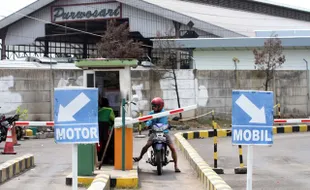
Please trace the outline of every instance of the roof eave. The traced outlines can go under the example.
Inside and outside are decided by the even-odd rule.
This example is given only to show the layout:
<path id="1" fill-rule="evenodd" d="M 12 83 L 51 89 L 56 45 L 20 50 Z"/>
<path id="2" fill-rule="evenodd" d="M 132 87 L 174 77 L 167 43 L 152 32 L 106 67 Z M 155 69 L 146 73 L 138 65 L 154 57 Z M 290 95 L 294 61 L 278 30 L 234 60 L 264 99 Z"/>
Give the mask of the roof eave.
<path id="1" fill-rule="evenodd" d="M 138 63 L 138 60 L 134 59 L 108 59 L 102 60 L 104 59 L 95 60 L 90 59 L 86 60 L 82 60 L 75 63 L 76 67 L 83 68 L 123 68 L 127 66 L 132 67 L 136 67 Z"/>
<path id="2" fill-rule="evenodd" d="M 23 15 L 29 15 L 47 5 L 55 1 L 56 0 L 47 0 L 41 1 L 43 0 L 38 0 L 19 10 L 18 11 L 11 14 L 1 20 L 0 21 L 0 29 L 1 29 L 10 25 L 20 20 L 25 16 Z"/>
<path id="3" fill-rule="evenodd" d="M 232 48 L 255 48 L 262 47 L 264 44 L 265 40 L 269 38 L 270 37 L 257 37 L 253 38 L 206 38 L 184 39 L 166 39 L 168 40 L 170 44 L 169 48 L 180 49 L 180 48 L 197 49 L 212 49 L 219 48 L 217 49 Z M 280 40 L 281 38 L 283 48 L 304 47 L 310 47 L 310 37 L 279 37 Z M 160 48 L 163 42 L 159 42 L 162 40 L 154 39 L 153 42 L 153 47 L 156 48 Z"/>

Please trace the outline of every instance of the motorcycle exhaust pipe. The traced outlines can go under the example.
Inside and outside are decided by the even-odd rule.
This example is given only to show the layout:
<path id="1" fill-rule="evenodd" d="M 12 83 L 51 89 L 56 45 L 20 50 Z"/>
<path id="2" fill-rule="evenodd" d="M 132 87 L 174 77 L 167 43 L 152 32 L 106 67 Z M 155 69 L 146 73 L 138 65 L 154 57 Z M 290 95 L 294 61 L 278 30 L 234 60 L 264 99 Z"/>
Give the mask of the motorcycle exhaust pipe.
<path id="1" fill-rule="evenodd" d="M 152 162 L 152 158 L 151 151 L 147 151 L 147 154 L 148 158 L 147 163 L 149 163 L 153 165 Z"/>

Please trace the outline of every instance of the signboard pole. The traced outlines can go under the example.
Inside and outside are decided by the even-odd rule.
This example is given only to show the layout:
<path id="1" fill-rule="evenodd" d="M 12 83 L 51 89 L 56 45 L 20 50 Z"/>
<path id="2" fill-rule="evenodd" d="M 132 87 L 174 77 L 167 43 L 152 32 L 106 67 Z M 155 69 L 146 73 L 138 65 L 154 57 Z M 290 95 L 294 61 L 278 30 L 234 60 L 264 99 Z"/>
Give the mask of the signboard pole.
<path id="1" fill-rule="evenodd" d="M 232 145 L 248 145 L 247 168 L 247 190 L 252 190 L 253 166 L 253 145 L 272 145 L 273 143 L 273 92 L 265 91 L 243 90 L 233 90 L 232 95 Z"/>
<path id="2" fill-rule="evenodd" d="M 54 93 L 54 120 L 55 136 L 54 136 L 56 144 L 72 144 L 72 190 L 78 190 L 78 144 L 91 144 L 99 142 L 98 121 L 98 88 L 86 88 L 78 87 L 80 88 L 73 87 L 75 88 L 55 88 Z"/>
<path id="3" fill-rule="evenodd" d="M 78 167 L 77 169 L 78 163 L 78 146 L 77 144 L 73 144 L 72 147 L 72 190 L 77 190 L 78 186 L 78 180 L 77 182 L 78 176 Z"/>
<path id="4" fill-rule="evenodd" d="M 125 134 L 126 136 L 125 129 L 126 131 L 125 124 L 125 106 L 126 102 L 125 99 L 122 99 L 122 170 L 125 171 Z"/>
<path id="5" fill-rule="evenodd" d="M 247 190 L 252 190 L 252 182 L 253 166 L 253 145 L 248 145 L 247 166 L 248 170 L 247 168 Z"/>

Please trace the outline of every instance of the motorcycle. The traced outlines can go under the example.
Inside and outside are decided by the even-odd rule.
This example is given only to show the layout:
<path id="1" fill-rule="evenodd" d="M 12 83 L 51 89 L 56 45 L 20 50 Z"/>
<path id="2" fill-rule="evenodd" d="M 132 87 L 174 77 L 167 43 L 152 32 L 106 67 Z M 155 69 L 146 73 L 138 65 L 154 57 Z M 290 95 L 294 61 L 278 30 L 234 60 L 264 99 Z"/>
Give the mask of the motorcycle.
<path id="1" fill-rule="evenodd" d="M 152 148 L 149 152 L 148 150 L 148 159 L 146 162 L 152 165 L 157 167 L 157 173 L 158 175 L 162 175 L 163 167 L 170 163 L 171 162 L 173 162 L 173 160 L 169 161 L 168 158 L 169 154 L 169 150 L 167 149 L 166 136 L 164 133 L 165 130 L 169 129 L 169 125 L 167 124 L 158 123 L 152 126 L 150 132 L 155 134 L 155 136 L 153 139 Z"/>
<path id="2" fill-rule="evenodd" d="M 6 138 L 7 129 L 6 127 L 8 123 L 5 119 L 5 115 L 3 114 L 1 114 L 0 119 L 0 144 L 3 140 L 4 142 Z"/>
<path id="3" fill-rule="evenodd" d="M 3 114 L 1 115 L 0 126 L 0 143 L 6 140 L 7 132 L 10 126 L 13 125 L 14 122 L 19 120 L 19 115 L 17 114 L 13 115 L 15 116 L 7 117 Z M 18 126 L 18 127 L 14 128 L 16 129 L 16 134 L 17 140 L 20 140 L 22 136 L 22 128 Z"/>

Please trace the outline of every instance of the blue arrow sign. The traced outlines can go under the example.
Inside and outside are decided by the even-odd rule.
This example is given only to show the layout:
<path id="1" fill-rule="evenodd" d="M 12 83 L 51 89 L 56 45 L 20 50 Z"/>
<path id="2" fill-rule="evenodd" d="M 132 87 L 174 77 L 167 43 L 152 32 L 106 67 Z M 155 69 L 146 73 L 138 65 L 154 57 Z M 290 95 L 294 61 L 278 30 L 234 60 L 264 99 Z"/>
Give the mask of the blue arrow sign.
<path id="1" fill-rule="evenodd" d="M 266 145 L 273 144 L 273 92 L 265 91 L 255 91 L 237 90 L 233 90 L 232 95 L 232 143 L 236 145 L 251 145 L 255 144 Z"/>
<path id="2" fill-rule="evenodd" d="M 54 95 L 54 106 L 55 140 L 56 143 L 68 143 L 72 144 L 83 143 L 96 143 L 99 141 L 98 132 L 98 88 L 55 88 Z"/>

